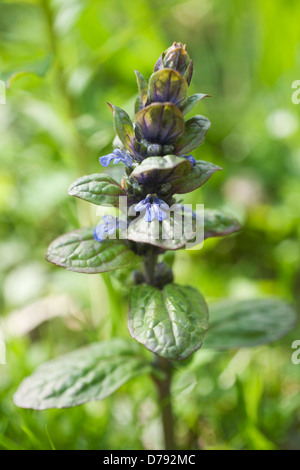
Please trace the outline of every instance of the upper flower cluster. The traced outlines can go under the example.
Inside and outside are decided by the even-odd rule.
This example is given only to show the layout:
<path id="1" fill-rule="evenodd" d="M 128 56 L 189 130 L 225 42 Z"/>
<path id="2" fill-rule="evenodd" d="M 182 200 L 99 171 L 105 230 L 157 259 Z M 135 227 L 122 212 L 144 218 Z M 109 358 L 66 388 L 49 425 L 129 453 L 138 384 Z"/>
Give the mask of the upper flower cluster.
<path id="1" fill-rule="evenodd" d="M 188 89 L 193 71 L 193 63 L 186 50 L 186 46 L 175 42 L 171 47 L 162 53 L 155 66 L 148 83 L 141 73 L 136 71 L 139 93 L 135 108 L 136 112 L 133 125 L 126 113 L 118 107 L 110 105 L 114 116 L 115 125 L 117 134 L 123 146 L 123 150 L 127 150 L 132 157 L 133 161 L 139 162 L 150 156 L 179 155 L 181 156 L 189 152 L 200 144 L 198 139 L 194 139 L 194 143 L 188 142 L 188 137 L 192 137 L 190 126 L 186 127 L 184 116 L 198 101 L 210 95 L 198 93 L 188 98 Z M 210 125 L 209 121 L 201 116 L 202 120 L 198 125 L 206 133 Z M 105 166 L 104 157 L 99 161 Z M 125 163 L 129 167 L 128 157 Z M 196 122 L 193 127 L 197 127 Z"/>
<path id="2" fill-rule="evenodd" d="M 123 183 L 124 190 L 128 196 L 129 203 L 145 209 L 145 220 L 151 221 L 155 218 L 160 221 L 164 220 L 164 209 L 173 202 L 173 196 L 175 192 L 181 193 L 193 190 L 195 185 L 183 185 L 183 189 L 178 187 L 178 179 L 187 178 L 192 169 L 196 167 L 196 161 L 191 152 L 202 143 L 210 126 L 209 120 L 203 116 L 197 116 L 185 121 L 184 116 L 202 99 L 210 95 L 198 93 L 188 97 L 188 89 L 191 81 L 193 70 L 193 63 L 188 54 L 185 45 L 174 42 L 172 46 L 162 53 L 155 65 L 154 70 L 148 82 L 139 71 L 135 71 L 139 90 L 139 95 L 136 101 L 134 122 L 132 122 L 125 111 L 109 103 L 113 115 L 115 128 L 118 138 L 119 145 L 113 152 L 100 158 L 101 165 L 107 167 L 111 162 L 115 163 L 123 162 L 127 168 Z M 150 198 L 150 194 L 155 194 L 154 198 Z"/>

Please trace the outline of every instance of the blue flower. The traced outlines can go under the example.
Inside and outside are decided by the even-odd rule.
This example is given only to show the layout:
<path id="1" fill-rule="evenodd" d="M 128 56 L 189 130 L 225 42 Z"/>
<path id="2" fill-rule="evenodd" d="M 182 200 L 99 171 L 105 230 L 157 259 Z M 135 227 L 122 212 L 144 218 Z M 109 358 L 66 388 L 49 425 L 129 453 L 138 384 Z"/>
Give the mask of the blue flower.
<path id="1" fill-rule="evenodd" d="M 167 213 L 163 211 L 169 211 L 169 206 L 162 200 L 158 198 L 155 194 L 153 195 L 149 194 L 146 198 L 139 202 L 135 207 L 135 212 L 141 212 L 145 210 L 144 219 L 145 221 L 150 222 L 155 219 L 159 221 L 163 221 L 167 216 Z"/>
<path id="2" fill-rule="evenodd" d="M 97 225 L 94 231 L 93 236 L 95 240 L 100 242 L 104 240 L 106 237 L 106 233 L 108 233 L 108 235 L 112 235 L 117 229 L 124 229 L 128 226 L 127 225 L 124 221 L 110 215 L 104 215 L 101 222 Z"/>
<path id="3" fill-rule="evenodd" d="M 113 160 L 114 165 L 120 162 L 124 163 L 126 166 L 131 167 L 133 162 L 133 158 L 127 153 L 124 151 L 119 149 L 115 149 L 111 154 L 106 155 L 99 158 L 100 164 L 104 167 L 108 167 L 112 160 Z"/>
<path id="4" fill-rule="evenodd" d="M 189 155 L 183 155 L 182 157 L 187 159 L 191 164 L 192 167 L 195 166 L 196 162 L 196 160 L 191 154 Z"/>

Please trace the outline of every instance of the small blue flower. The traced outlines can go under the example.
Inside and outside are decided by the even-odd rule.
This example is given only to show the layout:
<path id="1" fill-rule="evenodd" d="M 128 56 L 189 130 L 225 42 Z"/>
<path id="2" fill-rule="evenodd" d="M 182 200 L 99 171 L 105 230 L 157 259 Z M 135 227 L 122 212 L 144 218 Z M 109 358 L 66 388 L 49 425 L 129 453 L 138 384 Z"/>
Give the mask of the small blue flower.
<path id="1" fill-rule="evenodd" d="M 150 222 L 155 219 L 159 221 L 163 221 L 167 216 L 167 213 L 163 211 L 169 211 L 169 206 L 162 200 L 158 198 L 155 194 L 153 195 L 149 194 L 146 198 L 139 202 L 135 207 L 135 212 L 141 212 L 145 210 L 144 219 L 145 221 Z"/>
<path id="2" fill-rule="evenodd" d="M 106 233 L 108 233 L 108 235 L 112 235 L 117 229 L 125 229 L 128 225 L 122 220 L 110 215 L 104 215 L 101 222 L 97 225 L 94 231 L 93 236 L 95 240 L 100 242 L 103 241 L 106 237 Z"/>
<path id="3" fill-rule="evenodd" d="M 191 154 L 189 155 L 183 155 L 182 157 L 187 159 L 191 164 L 192 167 L 195 166 L 196 162 L 196 160 Z"/>
<path id="4" fill-rule="evenodd" d="M 118 149 L 114 149 L 112 153 L 101 157 L 99 158 L 100 164 L 104 167 L 108 167 L 112 160 L 113 160 L 114 165 L 120 162 L 124 163 L 127 167 L 131 167 L 133 162 L 133 159 L 129 154 L 122 150 Z"/>

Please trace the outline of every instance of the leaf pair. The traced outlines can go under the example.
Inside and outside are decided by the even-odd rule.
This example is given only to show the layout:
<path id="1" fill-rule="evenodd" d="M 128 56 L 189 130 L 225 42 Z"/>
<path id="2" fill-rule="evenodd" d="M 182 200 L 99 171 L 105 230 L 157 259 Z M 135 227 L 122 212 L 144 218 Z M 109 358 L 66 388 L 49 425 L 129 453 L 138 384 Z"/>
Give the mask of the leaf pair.
<path id="1" fill-rule="evenodd" d="M 203 116 L 196 116 L 185 122 L 182 111 L 170 101 L 166 103 L 153 103 L 140 110 L 135 117 L 135 121 L 141 129 L 144 136 L 149 142 L 158 143 L 164 145 L 173 144 L 175 147 L 174 154 L 179 155 L 183 155 L 187 154 L 202 144 L 209 129 L 211 124 L 209 120 Z"/>
<path id="2" fill-rule="evenodd" d="M 209 306 L 209 324 L 208 320 L 208 308 L 202 295 L 195 288 L 173 284 L 167 284 L 162 291 L 147 285 L 133 286 L 131 293 L 128 320 L 129 334 L 152 352 L 171 360 L 181 360 L 188 357 L 203 345 L 203 347 L 223 350 L 236 349 L 243 347 L 252 347 L 273 342 L 283 337 L 292 330 L 297 322 L 297 316 L 293 307 L 281 299 L 267 298 L 248 300 L 228 300 L 219 302 Z"/>
<path id="3" fill-rule="evenodd" d="M 61 236 L 52 242 L 48 248 L 46 255 L 46 260 L 68 270 L 84 273 L 96 274 L 126 268 L 134 268 L 142 259 L 130 247 L 127 240 L 113 239 L 107 239 L 100 242 L 94 240 L 93 235 L 94 228 L 82 228 L 68 233 Z M 147 243 L 165 250 L 176 250 L 185 246 L 191 239 L 187 235 L 197 234 L 195 226 L 191 224 L 191 232 L 185 230 L 180 228 L 180 237 L 176 239 L 177 221 L 172 216 L 169 221 L 164 221 L 160 224 L 157 220 L 150 223 L 144 221 L 141 217 L 130 223 L 128 231 L 128 239 L 138 243 Z M 226 235 L 238 230 L 240 228 L 237 222 L 232 218 L 218 211 L 206 210 L 204 217 L 204 239 L 210 237 Z M 169 234 L 169 238 L 162 238 L 161 228 L 157 236 L 157 223 L 165 230 L 165 237 Z"/>
<path id="4" fill-rule="evenodd" d="M 189 161 L 185 158 L 172 155 L 168 155 L 163 157 L 150 157 L 144 160 L 141 164 L 137 166 L 129 177 L 140 184 L 151 185 L 157 185 L 166 181 L 171 185 L 170 194 L 182 194 L 190 192 L 200 187 L 213 175 L 215 171 L 221 170 L 221 168 L 209 162 L 203 161 L 197 161 L 195 165 L 192 168 Z"/>
<path id="5" fill-rule="evenodd" d="M 170 102 L 165 103 L 154 103 L 139 111 L 135 116 L 135 120 L 142 131 L 143 136 L 147 141 L 164 145 L 171 144 L 181 137 L 175 152 L 181 155 L 199 146 L 203 141 L 210 126 L 209 120 L 201 116 L 194 118 L 185 123 L 182 113 L 178 107 Z M 133 124 L 128 115 L 125 111 L 118 107 L 108 103 L 112 111 L 113 115 L 114 125 L 117 135 L 124 146 L 131 154 L 136 155 L 136 148 L 134 130 Z M 198 122 L 198 128 L 195 127 L 195 122 Z M 187 125 L 187 131 L 184 130 Z"/>
<path id="6" fill-rule="evenodd" d="M 148 105 L 154 102 L 159 102 L 161 103 L 170 102 L 179 107 L 183 115 L 184 115 L 191 111 L 198 102 L 206 97 L 210 97 L 210 94 L 197 93 L 188 97 L 188 84 L 184 77 L 177 71 L 164 68 L 166 69 L 161 69 L 152 74 L 149 81 L 149 85 L 141 73 L 135 70 L 139 92 L 140 103 L 143 109 L 148 103 Z"/>
<path id="7" fill-rule="evenodd" d="M 43 364 L 29 377 L 23 381 L 14 397 L 16 405 L 25 408 L 40 409 L 70 407 L 94 400 L 100 400 L 110 395 L 127 382 L 143 374 L 155 373 L 155 368 L 142 354 L 137 344 L 123 339 L 115 339 L 108 341 L 94 343 Z M 207 326 L 207 308 L 200 293 L 189 287 L 176 286 L 170 283 L 160 294 L 150 286 L 137 286 L 133 289 L 128 322 L 131 334 L 148 348 L 168 357 L 184 357 L 202 342 Z M 226 301 L 210 307 L 210 327 L 204 339 L 203 347 L 225 349 L 255 346 L 277 340 L 289 332 L 296 324 L 296 315 L 294 309 L 285 302 L 275 299 L 261 299 L 246 301 Z M 140 315 L 144 310 L 144 318 Z"/>

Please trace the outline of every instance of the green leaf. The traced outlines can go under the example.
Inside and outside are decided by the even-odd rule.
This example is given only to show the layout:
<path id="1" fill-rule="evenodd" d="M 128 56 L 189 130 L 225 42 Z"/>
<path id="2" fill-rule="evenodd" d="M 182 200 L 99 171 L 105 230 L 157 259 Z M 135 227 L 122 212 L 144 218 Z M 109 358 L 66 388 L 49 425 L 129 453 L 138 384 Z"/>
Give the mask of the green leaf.
<path id="1" fill-rule="evenodd" d="M 195 351 L 201 347 L 206 332 L 208 328 L 208 310 L 204 299 L 200 293 L 195 289 L 191 287 L 174 284 L 168 284 L 161 290 L 148 285 L 141 285 L 135 286 L 131 289 L 128 319 L 128 326 L 131 336 L 151 351 L 162 357 L 173 360 L 180 360 L 185 359 Z"/>
<path id="2" fill-rule="evenodd" d="M 173 155 L 169 155 L 162 157 L 149 157 L 143 160 L 141 164 L 137 166 L 129 177 L 141 184 L 154 183 L 155 185 L 167 181 L 168 183 L 187 176 L 191 170 L 191 164 L 187 159 Z"/>
<path id="3" fill-rule="evenodd" d="M 124 146 L 130 151 L 134 151 L 134 131 L 132 122 L 126 112 L 120 108 L 111 104 L 112 103 L 107 103 L 109 106 L 113 114 L 114 124 L 117 135 L 121 141 Z"/>
<path id="4" fill-rule="evenodd" d="M 209 97 L 212 96 L 208 94 L 196 93 L 187 98 L 187 99 L 180 107 L 181 110 L 183 115 L 185 115 L 193 109 L 193 108 L 198 102 L 206 97 Z"/>
<path id="5" fill-rule="evenodd" d="M 149 95 L 151 102 L 171 102 L 178 106 L 178 105 L 186 100 L 188 93 L 188 85 L 186 81 L 178 71 L 166 68 L 167 69 L 162 69 L 152 74 L 149 81 Z"/>
<path id="6" fill-rule="evenodd" d="M 233 349 L 243 347 L 251 347 L 275 341 L 283 337 L 295 326 L 297 319 L 295 311 L 293 307 L 282 300 L 270 298 L 265 299 L 245 300 L 234 300 L 224 301 L 210 306 L 210 328 L 204 343 L 204 346 L 208 348 L 227 349 Z"/>
<path id="7" fill-rule="evenodd" d="M 135 121 L 139 125 L 146 140 L 160 144 L 170 144 L 173 142 L 184 133 L 185 123 L 183 116 L 179 108 L 172 103 L 167 103 L 163 104 L 159 103 L 153 103 L 138 112 L 135 117 Z"/>
<path id="8" fill-rule="evenodd" d="M 238 221 L 230 215 L 218 210 L 205 209 L 204 216 L 204 223 L 205 239 L 213 237 L 224 236 L 239 231 L 241 227 Z"/>
<path id="9" fill-rule="evenodd" d="M 206 238 L 225 236 L 240 230 L 240 226 L 236 219 L 222 211 L 205 209 L 204 216 L 199 213 L 198 221 L 195 213 L 188 210 L 184 211 L 180 204 L 174 204 L 170 209 L 166 219 L 162 221 L 154 220 L 150 222 L 144 220 L 143 214 L 130 222 L 128 229 L 128 239 L 137 243 L 147 243 L 165 250 L 177 250 L 184 247 L 196 249 Z"/>
<path id="10" fill-rule="evenodd" d="M 190 212 L 186 213 L 184 217 L 182 216 L 183 212 L 181 208 L 170 212 L 167 218 L 161 222 L 154 220 L 150 222 L 143 219 L 143 214 L 130 222 L 128 229 L 128 239 L 138 243 L 147 243 L 165 250 L 177 250 L 184 247 L 188 243 L 195 245 L 202 243 L 204 238 L 203 229 L 203 224 L 198 226 L 197 227 L 196 221 Z M 196 235 L 198 241 L 194 244 L 193 242 Z M 177 203 L 174 207 L 179 207 Z"/>
<path id="11" fill-rule="evenodd" d="M 147 81 L 141 73 L 136 70 L 135 71 L 135 72 L 137 80 L 139 92 L 140 97 L 143 108 L 144 107 L 147 101 L 148 97 L 148 85 Z"/>
<path id="12" fill-rule="evenodd" d="M 117 207 L 119 206 L 119 196 L 123 196 L 124 192 L 119 184 L 112 178 L 108 175 L 104 174 L 94 174 L 81 177 L 71 184 L 68 190 L 69 195 L 91 202 L 98 205 L 111 205 Z"/>
<path id="13" fill-rule="evenodd" d="M 215 171 L 222 170 L 222 168 L 210 162 L 204 161 L 197 161 L 195 165 L 191 169 L 188 175 L 173 182 L 172 189 L 172 194 L 184 194 L 193 191 L 201 186 L 208 181 L 209 178 L 213 175 Z"/>
<path id="14" fill-rule="evenodd" d="M 52 242 L 48 248 L 46 255 L 46 260 L 52 263 L 69 270 L 84 273 L 101 273 L 118 269 L 135 267 L 141 258 L 130 249 L 127 242 L 123 240 L 106 239 L 101 242 L 95 241 L 93 237 L 93 228 L 82 228 L 68 233 L 58 238 Z"/>
<path id="15" fill-rule="evenodd" d="M 198 147 L 201 143 L 202 144 L 209 129 L 211 124 L 207 118 L 203 116 L 196 116 L 186 121 L 185 133 L 179 138 L 176 144 L 175 152 L 178 156 L 187 154 Z"/>
<path id="16" fill-rule="evenodd" d="M 151 366 L 145 359 L 140 356 L 138 348 L 131 342 L 120 339 L 114 339 L 109 341 L 93 343 L 85 347 L 67 354 L 43 364 L 29 377 L 23 381 L 14 396 L 14 402 L 18 407 L 40 410 L 52 408 L 63 408 L 76 406 L 90 401 L 101 400 L 110 395 L 127 382 L 138 376 L 151 372 Z"/>

